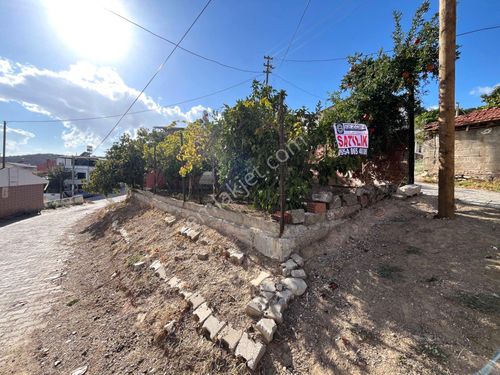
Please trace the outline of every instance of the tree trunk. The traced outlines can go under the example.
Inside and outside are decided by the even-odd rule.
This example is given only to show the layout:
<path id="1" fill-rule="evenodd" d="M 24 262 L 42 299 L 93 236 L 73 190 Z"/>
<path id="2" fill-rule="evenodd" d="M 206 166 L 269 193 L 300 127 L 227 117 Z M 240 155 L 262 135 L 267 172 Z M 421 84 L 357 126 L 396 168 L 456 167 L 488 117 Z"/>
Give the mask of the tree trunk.
<path id="1" fill-rule="evenodd" d="M 456 0 L 440 0 L 440 32 L 439 41 L 440 45 L 439 52 L 439 159 L 439 172 L 438 217 L 445 218 L 450 218 L 454 216 L 454 192 L 455 120 L 454 105 L 455 107 L 455 71 L 456 49 Z"/>
<path id="2" fill-rule="evenodd" d="M 409 89 L 409 94 L 408 117 L 409 124 L 408 145 L 408 184 L 414 184 L 415 157 L 415 89 L 413 85 Z"/>

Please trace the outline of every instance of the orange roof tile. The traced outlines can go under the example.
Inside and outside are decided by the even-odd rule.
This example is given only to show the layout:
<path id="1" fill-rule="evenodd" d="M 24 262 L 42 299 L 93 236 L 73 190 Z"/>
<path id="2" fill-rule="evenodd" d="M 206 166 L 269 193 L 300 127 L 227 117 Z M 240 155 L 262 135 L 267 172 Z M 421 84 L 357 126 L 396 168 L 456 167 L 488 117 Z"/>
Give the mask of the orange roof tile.
<path id="1" fill-rule="evenodd" d="M 478 125 L 487 123 L 492 122 L 499 122 L 500 126 L 500 107 L 494 107 L 492 108 L 482 109 L 473 111 L 467 114 L 455 117 L 455 127 L 458 128 L 465 127 L 471 125 Z M 425 130 L 438 130 L 438 121 L 427 124 L 425 127 Z"/>

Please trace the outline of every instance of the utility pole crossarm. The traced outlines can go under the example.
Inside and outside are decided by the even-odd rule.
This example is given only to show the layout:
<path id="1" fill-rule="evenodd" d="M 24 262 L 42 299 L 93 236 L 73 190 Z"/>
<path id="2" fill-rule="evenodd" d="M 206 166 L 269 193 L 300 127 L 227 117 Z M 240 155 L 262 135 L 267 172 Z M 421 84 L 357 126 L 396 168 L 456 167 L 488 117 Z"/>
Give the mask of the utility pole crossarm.
<path id="1" fill-rule="evenodd" d="M 273 73 L 272 72 L 272 69 L 274 69 L 274 67 L 271 63 L 271 62 L 273 59 L 273 57 L 269 56 L 264 56 L 264 58 L 266 61 L 264 64 L 265 70 L 262 72 L 266 74 L 265 81 L 265 86 L 268 86 L 269 78 L 269 74 Z"/>

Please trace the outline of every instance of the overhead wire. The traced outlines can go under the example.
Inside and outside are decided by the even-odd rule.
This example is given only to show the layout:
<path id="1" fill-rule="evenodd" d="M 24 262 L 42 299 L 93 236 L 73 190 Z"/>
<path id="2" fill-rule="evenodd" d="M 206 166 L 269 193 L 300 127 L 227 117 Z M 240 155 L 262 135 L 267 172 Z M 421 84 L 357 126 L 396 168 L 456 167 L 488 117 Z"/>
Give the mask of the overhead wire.
<path id="1" fill-rule="evenodd" d="M 163 68 L 168 61 L 191 30 L 208 7 L 213 0 L 208 0 L 205 5 L 191 24 L 176 44 L 172 50 L 158 68 L 141 91 L 132 102 L 130 105 L 113 127 L 100 142 L 96 147 L 94 151 L 98 149 L 112 133 L 120 123 L 122 120 L 138 100 L 147 88 L 156 77 Z"/>
<path id="2" fill-rule="evenodd" d="M 321 59 L 285 59 L 282 61 L 286 62 L 305 63 L 325 62 L 340 61 L 346 60 L 350 57 L 346 56 L 344 57 L 325 58 Z M 491 30 L 500 28 L 500 25 L 495 25 L 495 26 L 480 28 L 456 34 L 457 37 L 471 34 L 479 32 Z M 366 56 L 378 54 L 378 52 L 371 52 L 373 53 L 363 54 Z M 386 52 L 393 52 L 393 50 L 386 50 Z"/>
<path id="3" fill-rule="evenodd" d="M 198 53 L 188 49 L 181 46 L 178 46 L 179 49 L 204 60 L 214 63 L 220 66 L 238 71 L 244 72 L 255 73 L 259 73 L 260 71 L 243 68 L 228 64 L 222 62 L 212 58 L 207 57 Z M 159 34 L 154 32 L 146 27 L 108 8 L 103 8 L 108 12 L 139 28 L 148 33 L 172 45 L 176 45 L 175 42 Z"/>
<path id="4" fill-rule="evenodd" d="M 149 112 L 158 112 L 159 109 L 171 107 L 183 104 L 200 100 L 232 89 L 254 80 L 263 75 L 261 74 L 253 77 L 216 91 L 203 95 L 189 99 L 166 105 L 162 105 L 161 108 L 149 109 L 137 111 L 129 112 L 128 111 L 127 116 L 137 114 Z M 97 120 L 115 118 L 122 116 L 121 114 L 116 114 L 114 115 L 107 115 L 90 117 L 72 118 L 58 119 L 36 120 L 5 120 L 9 123 L 47 123 L 70 122 L 88 121 Z"/>

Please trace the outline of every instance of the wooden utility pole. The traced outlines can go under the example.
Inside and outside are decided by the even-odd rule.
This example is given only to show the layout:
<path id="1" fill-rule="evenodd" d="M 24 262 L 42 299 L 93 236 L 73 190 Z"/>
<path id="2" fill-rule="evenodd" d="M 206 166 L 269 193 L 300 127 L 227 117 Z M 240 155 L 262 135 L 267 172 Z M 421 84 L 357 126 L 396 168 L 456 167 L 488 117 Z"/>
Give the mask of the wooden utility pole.
<path id="1" fill-rule="evenodd" d="M 409 97 L 408 116 L 409 125 L 408 146 L 408 184 L 414 184 L 415 157 L 415 88 L 412 83 L 408 93 Z"/>
<path id="2" fill-rule="evenodd" d="M 456 49 L 456 0 L 440 0 L 439 17 L 440 26 L 439 43 L 439 154 L 438 217 L 443 218 L 450 218 L 454 216 L 454 192 L 455 120 L 455 71 Z"/>
<path id="3" fill-rule="evenodd" d="M 285 204 L 286 200 L 285 193 L 285 162 L 284 155 L 281 155 L 279 159 L 280 163 L 279 168 L 279 178 L 280 198 L 280 232 L 279 236 L 281 237 L 284 231 L 284 224 Z M 285 97 L 284 91 L 280 91 L 279 96 L 278 120 L 279 126 L 279 153 L 285 152 L 284 139 L 284 95 Z"/>
<path id="4" fill-rule="evenodd" d="M 269 79 L 269 75 L 274 67 L 275 66 L 272 66 L 271 62 L 273 59 L 273 57 L 269 56 L 264 56 L 264 58 L 266 61 L 264 64 L 265 70 L 263 71 L 266 75 L 265 80 L 265 86 L 268 86 Z"/>
<path id="5" fill-rule="evenodd" d="M 6 166 L 6 147 L 7 127 L 6 129 L 7 124 L 5 120 L 3 123 L 3 145 L 2 164 L 2 168 L 3 170 Z"/>

